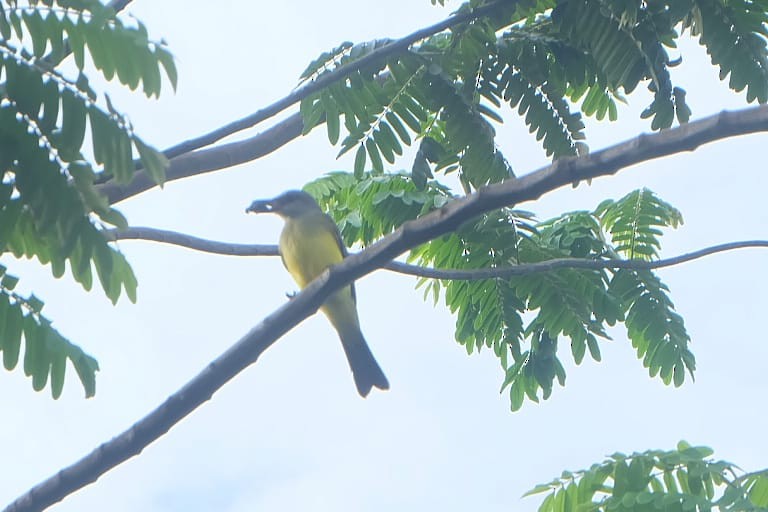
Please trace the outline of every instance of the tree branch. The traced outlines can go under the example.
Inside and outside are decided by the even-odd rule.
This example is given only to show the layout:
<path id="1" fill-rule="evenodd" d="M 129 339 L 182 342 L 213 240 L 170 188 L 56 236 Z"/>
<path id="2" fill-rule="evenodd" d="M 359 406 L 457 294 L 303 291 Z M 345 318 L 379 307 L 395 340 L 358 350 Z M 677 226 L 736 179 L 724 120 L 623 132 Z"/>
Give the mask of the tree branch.
<path id="1" fill-rule="evenodd" d="M 295 113 L 264 131 L 250 138 L 240 141 L 184 154 L 170 160 L 165 178 L 167 182 L 227 168 L 260 158 L 278 149 L 301 135 L 303 128 L 303 120 L 300 113 Z M 131 182 L 126 184 L 118 184 L 109 179 L 96 186 L 107 198 L 113 204 L 157 186 L 153 179 L 142 170 L 137 170 Z M 378 78 L 384 79 L 388 73 L 381 73 Z M 136 165 L 141 164 L 137 160 Z"/>
<path id="2" fill-rule="evenodd" d="M 387 58 L 410 47 L 412 44 L 459 24 L 488 15 L 498 8 L 511 6 L 516 0 L 499 0 L 483 6 L 450 16 L 442 21 L 414 32 L 399 39 L 392 41 L 357 60 L 344 65 L 300 87 L 281 99 L 247 116 L 199 137 L 183 142 L 164 151 L 165 157 L 172 158 L 208 146 L 228 136 L 251 127 L 281 112 L 292 105 L 364 68 L 381 62 Z"/>
<path id="3" fill-rule="evenodd" d="M 166 182 L 218 170 L 257 159 L 278 149 L 300 135 L 303 127 L 303 122 L 300 114 L 296 113 L 263 132 L 245 140 L 190 153 L 171 159 L 166 175 Z M 748 109 L 726 112 L 705 118 L 690 124 L 660 132 L 673 138 L 668 143 L 672 145 L 682 144 L 676 149 L 665 146 L 666 154 L 693 150 L 703 143 L 730 137 L 768 130 L 764 125 L 768 120 L 768 106 L 761 106 Z M 124 200 L 156 186 L 154 182 L 140 170 L 131 183 L 120 185 L 110 181 L 96 187 L 107 196 L 111 204 Z M 707 139 L 699 143 L 695 140 L 698 135 L 688 132 L 690 126 L 695 126 L 698 133 Z M 645 137 L 652 137 L 656 135 L 642 135 L 637 139 L 623 144 L 641 144 Z M 682 137 L 675 135 L 683 133 Z"/>
<path id="4" fill-rule="evenodd" d="M 441 269 L 429 268 L 393 261 L 389 262 L 384 268 L 400 273 L 420 277 L 449 280 L 475 280 L 499 278 L 503 278 L 547 272 L 564 268 L 593 270 L 612 269 L 649 270 L 673 266 L 698 259 L 718 253 L 747 248 L 768 248 L 768 240 L 747 240 L 720 244 L 704 248 L 674 257 L 650 261 L 636 259 L 626 260 L 592 260 L 576 258 L 560 258 L 537 262 L 504 267 L 477 269 Z"/>
<path id="5" fill-rule="evenodd" d="M 726 112 L 676 128 L 637 138 L 579 158 L 563 158 L 544 168 L 519 178 L 481 188 L 477 192 L 450 202 L 446 206 L 423 217 L 406 223 L 394 232 L 328 270 L 288 302 L 271 314 L 161 405 L 126 431 L 102 445 L 82 459 L 31 489 L 7 507 L 6 512 L 33 511 L 41 510 L 92 482 L 113 467 L 137 454 L 208 399 L 227 382 L 252 363 L 281 336 L 316 311 L 331 293 L 380 267 L 409 249 L 452 231 L 469 219 L 497 208 L 534 200 L 546 193 L 575 182 L 614 174 L 624 168 L 641 162 L 687 150 L 692 150 L 703 144 L 732 136 L 768 130 L 768 107 L 762 106 L 735 112 Z"/>
<path id="6" fill-rule="evenodd" d="M 124 230 L 111 229 L 105 232 L 106 236 L 111 240 L 145 240 L 180 246 L 199 251 L 216 254 L 234 256 L 279 256 L 277 245 L 268 244 L 262 245 L 229 243 L 214 241 L 172 231 L 146 227 L 130 227 Z"/>
<path id="7" fill-rule="evenodd" d="M 300 113 L 296 113 L 270 128 L 248 139 L 221 145 L 207 149 L 184 154 L 170 160 L 169 166 L 166 172 L 166 182 L 227 168 L 262 157 L 278 149 L 301 134 L 303 123 Z M 126 184 L 118 184 L 111 180 L 96 187 L 105 194 L 111 205 L 157 186 L 155 182 L 143 171 L 137 171 L 132 181 Z"/>
<path id="8" fill-rule="evenodd" d="M 564 268 L 593 270 L 612 269 L 650 270 L 677 265 L 718 253 L 747 248 L 768 248 L 768 240 L 747 240 L 725 243 L 711 246 L 673 257 L 651 261 L 635 259 L 628 260 L 606 259 L 559 258 L 538 262 L 502 267 L 475 269 L 457 269 L 431 268 L 395 261 L 388 262 L 382 268 L 403 274 L 417 277 L 447 280 L 476 280 L 502 278 L 546 272 Z M 146 227 L 131 227 L 122 231 L 110 230 L 108 234 L 113 240 L 145 240 L 180 246 L 208 253 L 235 256 L 279 256 L 278 247 L 274 245 L 235 244 L 204 239 L 176 232 Z"/>
<path id="9" fill-rule="evenodd" d="M 260 134 L 246 140 L 221 146 L 205 151 L 196 151 L 235 133 L 252 127 L 274 116 L 292 105 L 363 68 L 383 60 L 423 39 L 461 23 L 473 20 L 489 14 L 497 8 L 511 5 L 510 0 L 501 0 L 451 17 L 392 42 L 355 61 L 336 69 L 297 89 L 280 100 L 249 115 L 203 135 L 168 148 L 163 153 L 171 161 L 166 173 L 166 182 L 225 168 L 259 158 L 272 152 L 301 134 L 303 123 L 299 112 L 293 115 Z M 121 185 L 109 180 L 98 186 L 112 204 L 157 186 L 142 169 L 141 162 L 136 161 L 137 170 L 131 183 Z M 130 0 L 113 0 L 115 9 L 122 9 Z"/>
<path id="10" fill-rule="evenodd" d="M 715 254 L 740 249 L 768 248 L 768 240 L 743 240 L 715 245 L 676 256 L 652 261 L 640 260 L 591 260 L 580 258 L 560 258 L 505 267 L 464 269 L 431 268 L 395 261 L 388 262 L 382 268 L 405 275 L 435 279 L 470 281 L 536 274 L 564 268 L 576 268 L 588 270 L 601 270 L 611 268 L 625 268 L 635 270 L 652 270 L 677 265 Z M 123 230 L 110 230 L 107 235 L 113 240 L 145 240 L 184 247 L 198 251 L 229 256 L 279 256 L 277 246 L 268 244 L 236 244 L 225 242 L 219 242 L 167 230 L 143 227 L 133 227 Z"/>

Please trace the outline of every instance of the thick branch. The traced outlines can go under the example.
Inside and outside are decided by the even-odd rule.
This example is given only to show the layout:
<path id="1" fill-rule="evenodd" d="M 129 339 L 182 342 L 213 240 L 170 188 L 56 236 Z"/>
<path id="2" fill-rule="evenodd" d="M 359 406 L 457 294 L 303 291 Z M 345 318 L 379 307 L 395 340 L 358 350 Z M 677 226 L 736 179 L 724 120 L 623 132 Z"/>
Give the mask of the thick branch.
<path id="1" fill-rule="evenodd" d="M 187 153 L 172 159 L 166 172 L 166 182 L 230 167 L 262 157 L 276 150 L 300 135 L 304 124 L 300 114 L 296 113 L 270 128 L 248 139 L 221 145 L 208 149 Z M 111 180 L 97 187 L 104 193 L 112 204 L 138 194 L 156 186 L 155 182 L 143 171 L 137 171 L 130 183 L 120 185 Z"/>
<path id="2" fill-rule="evenodd" d="M 167 175 L 167 182 L 217 170 L 254 160 L 273 152 L 300 135 L 303 124 L 300 114 L 296 113 L 265 131 L 249 139 L 186 154 L 171 160 Z M 764 125 L 768 121 L 768 105 L 748 109 L 721 113 L 681 127 L 664 131 L 654 135 L 642 135 L 634 141 L 627 142 L 623 147 L 630 144 L 642 144 L 645 137 L 671 137 L 665 148 L 666 154 L 692 150 L 702 143 L 729 137 L 767 130 Z M 109 198 L 111 203 L 119 202 L 154 187 L 155 183 L 141 171 L 136 173 L 133 181 L 125 186 L 109 182 L 97 187 Z M 707 140 L 695 141 L 697 136 L 703 136 Z"/>
<path id="3" fill-rule="evenodd" d="M 702 144 L 732 136 L 768 130 L 768 107 L 759 107 L 736 112 L 727 112 L 676 128 L 651 135 L 643 135 L 638 138 L 580 158 L 562 159 L 549 166 L 520 178 L 482 188 L 477 192 L 449 203 L 444 207 L 421 218 L 406 223 L 396 231 L 325 272 L 295 297 L 266 318 L 159 407 L 122 434 L 103 444 L 87 456 L 38 485 L 9 505 L 5 512 L 32 511 L 41 510 L 90 483 L 113 467 L 135 455 L 207 400 L 223 385 L 252 363 L 282 335 L 316 311 L 329 294 L 382 266 L 409 249 L 452 231 L 471 218 L 497 208 L 533 200 L 548 192 L 575 182 L 613 174 L 626 167 L 648 160 L 696 148 Z"/>
<path id="4" fill-rule="evenodd" d="M 595 260 L 579 258 L 560 258 L 511 266 L 476 269 L 456 269 L 430 268 L 394 261 L 387 262 L 382 268 L 407 275 L 446 280 L 475 280 L 501 278 L 547 272 L 564 268 L 593 270 L 612 269 L 650 270 L 677 265 L 718 253 L 747 248 L 768 248 L 768 240 L 748 240 L 720 244 L 704 248 L 674 257 L 650 261 L 636 259 L 628 260 L 607 259 Z M 180 246 L 204 252 L 235 256 L 278 256 L 278 249 L 276 245 L 265 245 L 237 244 L 208 240 L 176 232 L 145 227 L 132 227 L 122 231 L 114 230 L 109 233 L 113 240 L 147 240 Z"/>
<path id="5" fill-rule="evenodd" d="M 500 0 L 495 2 L 451 16 L 442 21 L 414 32 L 404 37 L 392 41 L 357 60 L 344 65 L 296 89 L 292 93 L 252 114 L 199 137 L 181 143 L 166 150 L 165 155 L 170 158 L 196 150 L 214 143 L 228 136 L 251 127 L 281 112 L 292 105 L 364 68 L 381 63 L 392 55 L 407 49 L 414 43 L 452 27 L 487 15 L 500 7 L 510 7 L 514 2 L 510 0 Z"/>
<path id="6" fill-rule="evenodd" d="M 219 128 L 209 133 L 166 149 L 163 154 L 170 159 L 170 166 L 166 173 L 166 182 L 225 168 L 259 158 L 277 149 L 300 135 L 303 125 L 300 114 L 296 113 L 262 133 L 243 141 L 218 147 L 205 151 L 195 151 L 235 133 L 252 127 L 274 116 L 292 105 L 361 69 L 384 60 L 423 39 L 454 26 L 489 14 L 502 5 L 509 7 L 509 0 L 501 0 L 451 17 L 385 45 L 358 60 L 340 67 L 295 90 L 280 100 L 250 115 Z M 123 185 L 108 181 L 98 187 L 109 199 L 111 204 L 148 190 L 156 185 L 141 169 L 141 161 L 136 161 L 137 170 L 131 183 Z M 114 2 L 121 8 L 130 1 Z"/>

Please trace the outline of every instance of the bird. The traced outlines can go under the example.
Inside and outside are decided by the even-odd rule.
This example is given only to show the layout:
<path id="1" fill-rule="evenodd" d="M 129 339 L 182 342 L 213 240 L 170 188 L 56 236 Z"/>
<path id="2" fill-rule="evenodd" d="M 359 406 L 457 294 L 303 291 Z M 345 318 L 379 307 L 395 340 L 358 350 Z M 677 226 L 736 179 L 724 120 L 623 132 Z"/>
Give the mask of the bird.
<path id="1" fill-rule="evenodd" d="M 272 199 L 256 200 L 246 209 L 246 213 L 275 213 L 285 221 L 279 240 L 279 251 L 283 264 L 300 288 L 304 288 L 330 266 L 340 263 L 348 254 L 336 224 L 320 207 L 313 197 L 303 190 L 289 190 Z M 359 394 L 365 398 L 374 387 L 384 390 L 389 389 L 388 380 L 372 353 L 361 331 L 357 310 L 354 283 L 331 294 L 320 308 L 337 332 L 341 342 Z"/>

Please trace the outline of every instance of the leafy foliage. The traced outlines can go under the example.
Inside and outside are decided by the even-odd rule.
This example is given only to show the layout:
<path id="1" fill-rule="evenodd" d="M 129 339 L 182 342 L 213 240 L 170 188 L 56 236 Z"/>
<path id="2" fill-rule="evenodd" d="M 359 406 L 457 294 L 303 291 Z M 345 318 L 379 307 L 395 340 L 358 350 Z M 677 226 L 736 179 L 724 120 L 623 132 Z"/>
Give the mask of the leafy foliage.
<path id="1" fill-rule="evenodd" d="M 652 511 L 762 511 L 768 510 L 768 471 L 744 474 L 732 463 L 710 459 L 713 452 L 709 447 L 694 447 L 681 440 L 676 450 L 665 451 L 654 450 L 628 455 L 617 453 L 588 469 L 574 472 L 564 471 L 561 477 L 530 490 L 525 496 L 547 493 L 538 510 L 544 512 L 587 510 Z"/>
<path id="2" fill-rule="evenodd" d="M 140 167 L 161 184 L 166 164 L 164 156 L 139 138 L 127 118 L 118 112 L 106 94 L 101 100 L 84 73 L 90 65 L 110 81 L 114 78 L 132 90 L 141 87 L 147 98 L 160 95 L 162 69 L 175 87 L 176 72 L 172 57 L 163 44 L 150 41 L 145 27 L 138 21 L 128 25 L 116 17 L 114 11 L 95 0 L 32 2 L 26 5 L 10 0 L 0 3 L 0 65 L 5 81 L 0 88 L 0 163 L 4 175 L 0 184 L 0 252 L 36 259 L 50 266 L 55 277 L 62 277 L 68 265 L 72 277 L 87 290 L 92 289 L 94 270 L 107 297 L 115 303 L 123 292 L 134 302 L 137 282 L 124 256 L 110 245 L 102 230 L 110 226 L 125 226 L 125 220 L 94 187 L 97 180 L 109 177 L 119 182 L 131 181 L 136 165 L 132 157 L 138 155 Z M 4 287 L 0 295 L 13 322 L 23 316 L 25 347 L 25 372 L 32 376 L 35 389 L 44 387 L 49 368 L 54 397 L 60 394 L 66 358 L 75 366 L 89 396 L 93 394 L 96 363 L 58 333 L 37 309 Z M 0 344 L 4 348 L 6 369 L 14 368 L 20 340 L 15 323 L 5 322 Z M 71 48 L 77 72 L 71 78 L 55 67 Z M 91 148 L 83 147 L 90 128 Z"/>
<path id="3" fill-rule="evenodd" d="M 682 214 L 676 209 L 660 199 L 647 189 L 641 189 L 627 195 L 619 201 L 607 200 L 599 205 L 595 213 L 600 218 L 602 228 L 609 234 L 616 253 L 627 258 L 648 260 L 658 258 L 659 241 L 658 237 L 662 234 L 659 228 L 670 227 L 676 228 L 682 224 Z"/>
<path id="4" fill-rule="evenodd" d="M 637 355 L 652 376 L 658 376 L 666 383 L 681 386 L 686 372 L 693 373 L 696 361 L 688 346 L 690 340 L 681 317 L 675 311 L 666 287 L 652 271 L 623 269 L 615 270 L 558 269 L 549 272 L 490 279 L 462 280 L 421 279 L 417 285 L 437 302 L 442 294 L 447 306 L 456 316 L 455 338 L 469 353 L 490 347 L 499 359 L 505 375 L 502 388 L 509 388 L 512 410 L 520 409 L 526 398 L 536 402 L 550 397 L 556 380 L 562 386 L 567 376 L 558 349 L 564 339 L 568 340 L 573 361 L 579 365 L 588 353 L 593 360 L 601 361 L 600 341 L 610 339 L 607 329 L 623 322 Z M 413 249 L 408 260 L 433 268 L 462 270 L 510 267 L 562 258 L 579 258 L 596 261 L 608 261 L 625 257 L 642 261 L 656 258 L 663 228 L 676 227 L 683 221 L 680 212 L 645 188 L 617 200 L 606 200 L 594 211 L 571 212 L 546 221 L 539 221 L 529 212 L 505 208 L 469 222 L 453 233 Z M 445 203 L 450 197 L 448 190 L 431 180 L 420 190 L 406 174 L 368 174 L 359 180 L 351 174 L 335 172 L 305 186 L 335 218 L 347 244 L 371 242 L 397 228 L 401 224 Z"/>
<path id="5" fill-rule="evenodd" d="M 404 222 L 442 206 L 451 198 L 447 189 L 433 182 L 422 190 L 417 188 L 405 173 L 380 175 L 368 174 L 361 180 L 356 179 L 353 175 L 342 172 L 334 172 L 307 184 L 303 189 L 314 196 L 323 207 L 332 212 L 345 242 L 349 245 L 359 242 L 365 246 L 397 228 Z"/>
<path id="6" fill-rule="evenodd" d="M 32 378 L 33 388 L 37 391 L 43 390 L 50 378 L 51 391 L 54 398 L 59 398 L 63 389 L 67 359 L 71 362 L 84 387 L 86 396 L 93 396 L 95 392 L 95 373 L 98 369 L 98 364 L 95 359 L 85 353 L 62 336 L 41 313 L 44 303 L 35 296 L 24 298 L 13 291 L 19 279 L 6 273 L 5 267 L 0 266 L 0 320 L 0 349 L 3 365 L 6 370 L 13 370 L 20 361 L 22 337 L 25 344 L 25 351 L 23 359 L 23 368 L 26 375 Z"/>
<path id="7" fill-rule="evenodd" d="M 686 122 L 691 115 L 684 90 L 674 85 L 672 69 L 682 61 L 668 53 L 685 30 L 698 38 L 735 91 L 747 90 L 747 101 L 768 102 L 766 47 L 768 5 L 748 1 L 686 0 L 681 1 L 523 0 L 501 4 L 489 14 L 454 26 L 373 63 L 303 101 L 301 108 L 306 132 L 325 122 L 330 143 L 340 145 L 339 156 L 355 149 L 354 176 L 337 173 L 307 186 L 336 215 L 346 242 L 367 244 L 405 222 L 444 202 L 453 192 L 434 180 L 438 173 L 455 173 L 465 194 L 491 183 L 514 178 L 512 167 L 497 142 L 494 123 L 502 123 L 510 110 L 519 115 L 552 159 L 586 154 L 583 116 L 615 120 L 617 104 L 643 84 L 653 96 L 643 115 L 655 130 Z M 513 409 L 551 395 L 556 380 L 562 385 L 566 377 L 559 349 L 567 339 L 576 365 L 587 355 L 599 362 L 601 340 L 609 339 L 608 328 L 622 322 L 639 358 L 652 375 L 679 386 L 696 368 L 683 320 L 675 311 L 665 284 L 651 271 L 561 269 L 540 274 L 476 280 L 421 280 L 418 285 L 437 302 L 441 294 L 456 318 L 456 338 L 470 353 L 488 346 L 500 359 Z M 541 223 L 529 213 L 506 208 L 469 222 L 453 234 L 413 250 L 409 258 L 419 264 L 448 269 L 499 268 L 560 258 L 653 260 L 659 257 L 661 230 L 682 224 L 680 212 L 647 190 L 637 190 L 618 201 L 605 201 L 593 212 L 572 212 Z M 346 42 L 312 62 L 302 76 L 303 81 L 322 76 L 390 44 L 387 39 L 358 44 Z M 409 174 L 384 172 L 411 145 L 417 146 Z M 475 0 L 461 4 L 458 13 L 491 3 Z"/>
<path id="8" fill-rule="evenodd" d="M 729 86 L 737 92 L 747 88 L 747 100 L 751 102 L 756 100 L 761 103 L 768 101 L 768 62 L 766 58 L 766 24 L 768 17 L 764 4 L 742 0 L 725 2 L 709 0 L 696 0 L 693 4 L 691 11 L 684 19 L 684 27 L 689 28 L 693 36 L 699 36 L 701 44 L 705 46 L 714 64 L 720 67 L 720 78 L 724 79 L 730 75 Z"/>
<path id="9" fill-rule="evenodd" d="M 550 396 L 555 379 L 563 386 L 566 372 L 558 357 L 558 342 L 561 337 L 569 339 L 571 356 L 576 364 L 581 364 L 587 351 L 594 360 L 600 361 L 599 339 L 609 339 L 606 329 L 624 321 L 628 336 L 652 376 L 659 374 L 666 383 L 682 384 L 685 370 L 693 371 L 696 362 L 688 349 L 689 339 L 681 317 L 675 313 L 666 288 L 651 271 L 561 269 L 555 271 L 496 279 L 495 286 L 504 292 L 497 295 L 499 301 L 491 307 L 478 308 L 475 302 L 484 296 L 475 283 L 444 282 L 446 304 L 457 313 L 457 342 L 492 347 L 505 370 L 503 388 L 509 386 L 512 410 L 517 410 L 527 398 L 533 401 Z M 679 212 L 659 199 L 648 190 L 632 193 L 615 203 L 615 208 L 606 208 L 607 202 L 594 212 L 572 212 L 544 222 L 534 223 L 532 217 L 513 214 L 505 223 L 493 222 L 494 230 L 487 229 L 488 216 L 468 228 L 480 258 L 492 255 L 493 259 L 480 266 L 499 267 L 545 261 L 564 257 L 603 260 L 617 259 L 622 247 L 606 242 L 605 230 L 629 223 L 632 236 L 656 247 L 662 233 L 655 226 L 675 226 L 679 221 Z M 413 252 L 421 264 L 439 266 L 438 261 L 446 250 L 443 242 L 432 242 Z M 633 200 L 637 206 L 637 212 L 644 212 L 657 205 L 656 216 L 638 215 L 620 207 Z M 462 315 L 475 319 L 470 332 Z M 486 316 L 495 309 L 495 320 L 478 321 Z M 606 219 L 605 212 L 614 214 Z M 522 318 L 530 318 L 526 325 Z"/>
<path id="10" fill-rule="evenodd" d="M 330 143 L 341 145 L 340 155 L 355 149 L 355 175 L 361 177 L 368 163 L 377 174 L 403 154 L 403 147 L 421 141 L 412 165 L 412 178 L 421 187 L 436 171 L 457 172 L 466 191 L 511 177 L 513 170 L 497 144 L 493 122 L 504 122 L 503 108 L 514 109 L 553 159 L 587 153 L 582 116 L 617 119 L 616 103 L 643 83 L 654 97 L 641 116 L 651 119 L 651 127 L 656 130 L 689 120 L 690 114 L 685 90 L 674 85 L 671 71 L 683 58 L 671 59 L 667 49 L 674 48 L 680 33 L 688 30 L 699 39 L 734 90 L 747 89 L 747 101 L 768 102 L 768 66 L 765 35 L 766 7 L 747 1 L 694 0 L 647 2 L 594 0 L 518 1 L 500 7 L 489 16 L 461 24 L 427 39 L 377 65 L 373 64 L 309 98 L 301 104 L 306 132 L 325 120 Z M 388 39 L 356 44 L 346 42 L 313 61 L 301 76 L 307 81 L 332 71 L 391 43 Z M 461 6 L 460 12 L 489 2 L 468 2 Z"/>

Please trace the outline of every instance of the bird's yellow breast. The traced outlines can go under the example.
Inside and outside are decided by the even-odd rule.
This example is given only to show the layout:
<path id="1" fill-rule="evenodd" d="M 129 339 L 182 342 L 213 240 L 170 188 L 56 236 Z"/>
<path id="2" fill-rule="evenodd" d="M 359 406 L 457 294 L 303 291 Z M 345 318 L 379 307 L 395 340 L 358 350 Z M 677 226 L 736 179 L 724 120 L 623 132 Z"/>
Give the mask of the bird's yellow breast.
<path id="1" fill-rule="evenodd" d="M 304 288 L 330 266 L 340 263 L 344 256 L 336 225 L 326 214 L 319 214 L 287 219 L 280 237 L 279 246 L 283 263 L 300 288 Z M 343 332 L 350 329 L 359 331 L 359 322 L 356 309 L 353 284 L 337 291 L 326 300 L 321 309 L 338 331 Z"/>
<path id="2" fill-rule="evenodd" d="M 303 288 L 322 273 L 325 269 L 342 261 L 343 255 L 335 235 L 335 225 L 330 226 L 331 230 L 327 224 L 332 221 L 324 216 L 311 219 L 288 219 L 280 236 L 279 246 L 284 265 L 300 287 Z"/>

